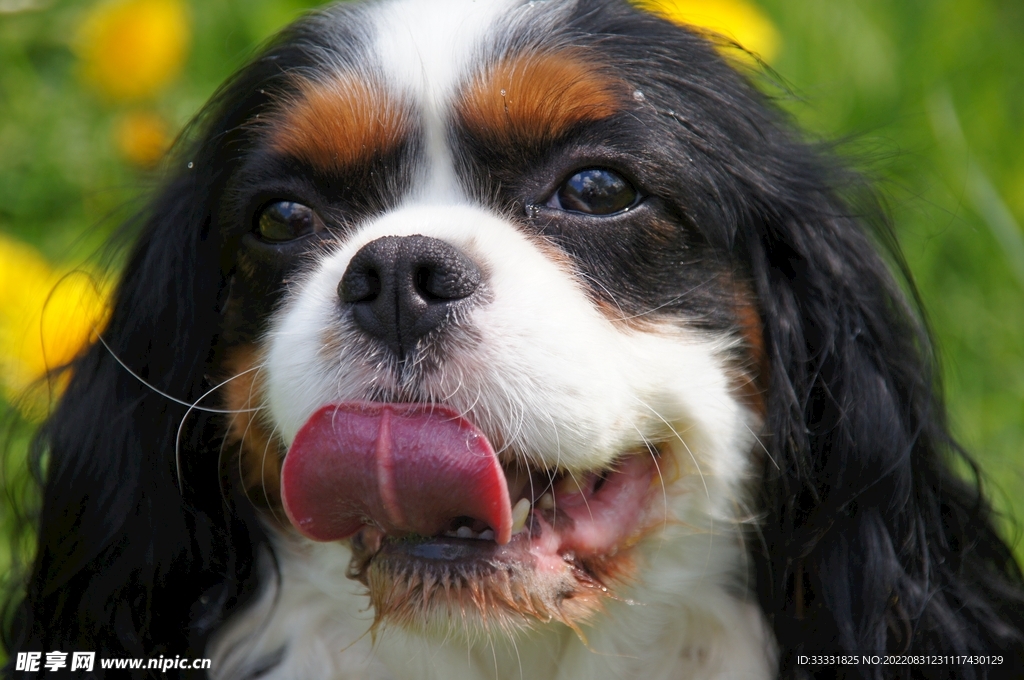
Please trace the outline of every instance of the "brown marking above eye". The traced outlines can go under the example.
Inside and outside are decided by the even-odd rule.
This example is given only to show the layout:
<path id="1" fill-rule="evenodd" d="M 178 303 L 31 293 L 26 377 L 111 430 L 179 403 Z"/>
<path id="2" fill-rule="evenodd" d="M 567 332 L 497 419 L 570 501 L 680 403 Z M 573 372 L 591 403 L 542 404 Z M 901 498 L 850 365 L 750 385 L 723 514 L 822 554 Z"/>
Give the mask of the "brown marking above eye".
<path id="1" fill-rule="evenodd" d="M 542 144 L 554 140 L 579 123 L 603 120 L 623 109 L 628 89 L 625 83 L 601 70 L 598 66 L 584 59 L 579 50 L 566 49 L 548 53 L 531 53 L 503 59 L 486 68 L 466 85 L 461 94 L 457 109 L 462 124 L 474 134 L 491 142 L 507 144 L 526 143 Z"/>
<path id="2" fill-rule="evenodd" d="M 352 74 L 340 74 L 324 82 L 300 80 L 297 96 L 281 104 L 276 112 L 270 116 L 269 129 L 270 146 L 277 152 L 300 159 L 320 169 L 337 172 L 395 150 L 407 136 L 410 126 L 408 111 L 381 86 Z"/>

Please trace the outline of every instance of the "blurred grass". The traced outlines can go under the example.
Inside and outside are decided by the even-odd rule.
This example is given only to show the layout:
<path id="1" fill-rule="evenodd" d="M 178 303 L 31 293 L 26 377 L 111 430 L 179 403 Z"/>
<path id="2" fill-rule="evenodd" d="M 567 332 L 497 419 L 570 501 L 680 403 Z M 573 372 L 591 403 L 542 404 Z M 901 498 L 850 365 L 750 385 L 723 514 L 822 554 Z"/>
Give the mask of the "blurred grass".
<path id="1" fill-rule="evenodd" d="M 1024 518 L 1024 465 L 1020 457 L 1024 433 L 1024 283 L 1014 246 L 1024 235 L 1024 88 L 1024 3 L 1008 0 L 760 0 L 782 39 L 773 66 L 791 91 L 781 102 L 815 139 L 849 139 L 845 147 L 860 167 L 879 179 L 941 346 L 953 426 L 987 473 L 987 484 L 1007 518 Z M 73 46 L 78 27 L 96 3 L 77 0 L 0 0 L 0 232 L 34 245 L 53 262 L 76 264 L 96 254 L 119 220 L 156 179 L 151 172 L 131 165 L 117 149 L 118 122 L 141 105 L 108 101 L 83 84 Z M 194 0 L 188 4 L 193 41 L 181 76 L 143 105 L 179 130 L 222 80 L 243 63 L 254 47 L 310 4 L 297 0 Z M 25 423 L 15 423 L 5 467 L 8 492 L 24 477 Z M 10 503 L 0 504 L 0 529 L 10 535 L 13 526 Z M 17 422 L 16 412 L 0 401 L 0 419 Z M 7 572 L 8 552 L 0 545 L 0 574 Z"/>
<path id="2" fill-rule="evenodd" d="M 1007 532 L 1023 559 L 1024 549 L 1013 520 L 1024 517 L 1024 283 L 1019 250 L 1024 247 L 1024 62 L 1019 51 L 1024 42 L 1024 4 L 1010 0 L 842 0 L 762 0 L 777 23 L 785 44 L 774 66 L 797 96 L 784 104 L 804 126 L 822 138 L 847 137 L 869 172 L 878 177 L 940 346 L 953 428 L 982 466 L 987 487 L 1006 518 Z"/>

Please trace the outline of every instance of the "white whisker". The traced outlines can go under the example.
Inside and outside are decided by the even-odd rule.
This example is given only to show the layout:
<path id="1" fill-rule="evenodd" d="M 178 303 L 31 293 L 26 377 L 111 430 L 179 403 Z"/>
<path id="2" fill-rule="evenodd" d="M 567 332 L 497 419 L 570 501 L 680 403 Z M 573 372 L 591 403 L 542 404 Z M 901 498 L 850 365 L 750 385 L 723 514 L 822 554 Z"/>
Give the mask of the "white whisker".
<path id="1" fill-rule="evenodd" d="M 179 399 L 161 390 L 150 383 L 140 376 L 124 363 L 110 347 L 100 334 L 97 333 L 97 337 L 100 343 L 104 346 L 115 361 L 127 372 L 139 382 L 154 392 L 173 402 L 190 408 L 190 410 L 196 410 L 211 413 L 219 413 L 226 414 L 235 413 L 236 411 L 224 409 L 216 409 L 196 406 L 209 392 L 192 403 Z"/>
<path id="2" fill-rule="evenodd" d="M 201 411 L 236 415 L 242 413 L 258 411 L 261 407 L 237 410 L 216 410 L 199 408 L 197 404 L 223 386 L 244 375 L 262 368 L 263 364 L 259 364 L 235 375 L 223 381 L 209 390 L 201 396 L 192 404 L 187 404 L 188 408 L 180 420 L 175 439 L 175 465 L 179 492 L 183 492 L 181 468 L 181 459 L 180 442 L 184 424 L 187 418 L 193 410 L 203 410 Z"/>

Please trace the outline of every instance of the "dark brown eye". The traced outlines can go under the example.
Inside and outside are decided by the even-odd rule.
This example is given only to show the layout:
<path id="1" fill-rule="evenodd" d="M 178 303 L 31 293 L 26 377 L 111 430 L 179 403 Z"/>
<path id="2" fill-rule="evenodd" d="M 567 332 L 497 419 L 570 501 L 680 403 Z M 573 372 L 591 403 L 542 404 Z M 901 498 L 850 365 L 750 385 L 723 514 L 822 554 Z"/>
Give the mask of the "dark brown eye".
<path id="1" fill-rule="evenodd" d="M 278 201 L 266 205 L 260 212 L 257 219 L 257 232 L 262 240 L 273 243 L 279 243 L 294 240 L 319 231 L 322 227 L 321 222 L 311 208 L 299 203 L 287 201 Z"/>
<path id="2" fill-rule="evenodd" d="M 593 215 L 610 215 L 624 211 L 634 206 L 639 201 L 639 194 L 631 184 L 615 171 L 601 168 L 592 168 L 578 171 L 567 179 L 557 190 L 548 202 L 547 207 Z"/>

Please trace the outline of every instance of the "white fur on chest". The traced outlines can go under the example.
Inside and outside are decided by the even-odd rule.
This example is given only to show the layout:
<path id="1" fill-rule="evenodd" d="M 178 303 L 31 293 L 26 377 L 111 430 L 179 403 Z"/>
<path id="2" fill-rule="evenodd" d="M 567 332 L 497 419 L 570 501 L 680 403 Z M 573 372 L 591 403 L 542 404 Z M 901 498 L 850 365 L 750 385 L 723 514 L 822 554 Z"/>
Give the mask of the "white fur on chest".
<path id="1" fill-rule="evenodd" d="M 370 633 L 373 618 L 363 586 L 345 577 L 348 553 L 341 545 L 315 545 L 278 537 L 279 576 L 252 607 L 236 616 L 218 635 L 208 654 L 213 658 L 213 679 L 238 680 L 257 677 L 269 680 L 463 680 L 597 680 L 619 678 L 763 679 L 773 677 L 774 645 L 756 602 L 739 600 L 722 581 L 742 554 L 742 546 L 727 534 L 694 534 L 684 539 L 648 546 L 643 557 L 648 563 L 644 584 L 624 588 L 594 625 L 582 627 L 586 642 L 561 624 L 538 624 L 538 629 L 510 637 L 499 635 L 471 642 L 458 633 L 450 636 L 419 635 L 388 627 L 378 631 L 375 644 Z"/>

